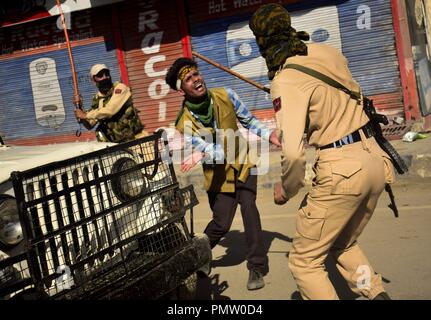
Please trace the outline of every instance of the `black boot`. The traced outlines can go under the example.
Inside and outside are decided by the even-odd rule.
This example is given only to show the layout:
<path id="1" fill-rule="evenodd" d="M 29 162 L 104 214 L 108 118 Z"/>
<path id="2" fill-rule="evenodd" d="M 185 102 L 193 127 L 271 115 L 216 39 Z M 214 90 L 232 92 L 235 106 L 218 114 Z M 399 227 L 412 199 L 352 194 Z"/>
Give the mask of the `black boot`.
<path id="1" fill-rule="evenodd" d="M 264 287 L 265 285 L 262 274 L 259 270 L 251 269 L 249 272 L 249 277 L 247 285 L 247 289 L 250 290 L 256 290 Z"/>
<path id="2" fill-rule="evenodd" d="M 208 278 L 211 272 L 211 267 L 210 263 L 207 263 L 197 270 L 197 273 L 198 277 L 203 278 Z"/>
<path id="3" fill-rule="evenodd" d="M 391 300 L 391 299 L 387 293 L 383 291 L 384 292 L 379 293 L 376 297 L 375 296 L 373 300 Z"/>

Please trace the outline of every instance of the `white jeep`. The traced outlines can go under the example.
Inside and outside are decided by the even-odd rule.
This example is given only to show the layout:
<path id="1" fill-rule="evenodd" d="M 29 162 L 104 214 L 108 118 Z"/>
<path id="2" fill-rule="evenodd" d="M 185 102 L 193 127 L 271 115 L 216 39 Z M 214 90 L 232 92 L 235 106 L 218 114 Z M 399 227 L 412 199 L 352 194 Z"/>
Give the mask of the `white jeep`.
<path id="1" fill-rule="evenodd" d="M 196 281 L 195 272 L 211 260 L 211 251 L 207 237 L 190 234 L 185 218 L 186 211 L 190 209 L 192 218 L 193 208 L 197 203 L 192 185 L 180 190 L 170 157 L 169 149 L 162 130 L 154 135 L 123 144 L 93 142 L 61 144 L 32 147 L 16 147 L 0 146 L 0 299 L 20 298 L 27 299 L 124 299 L 128 297 L 154 299 L 171 296 L 173 292 L 189 294 L 179 298 L 191 298 Z M 185 282 L 191 290 L 184 291 Z"/>

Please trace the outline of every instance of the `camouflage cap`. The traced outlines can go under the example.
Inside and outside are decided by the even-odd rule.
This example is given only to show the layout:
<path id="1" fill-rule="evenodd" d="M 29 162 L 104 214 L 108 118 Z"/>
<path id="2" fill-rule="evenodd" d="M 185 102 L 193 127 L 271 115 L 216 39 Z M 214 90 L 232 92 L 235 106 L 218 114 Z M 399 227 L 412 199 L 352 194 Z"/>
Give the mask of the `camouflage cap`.
<path id="1" fill-rule="evenodd" d="M 291 19 L 289 14 L 287 10 L 282 6 L 278 4 L 271 3 L 262 6 L 254 13 L 249 22 L 249 27 L 253 32 L 255 36 L 260 37 L 267 37 L 280 32 L 291 26 Z"/>
<path id="2" fill-rule="evenodd" d="M 98 74 L 101 70 L 109 70 L 109 68 L 104 64 L 95 64 L 95 66 L 94 64 L 90 70 L 90 74 L 92 78 L 93 77 Z"/>

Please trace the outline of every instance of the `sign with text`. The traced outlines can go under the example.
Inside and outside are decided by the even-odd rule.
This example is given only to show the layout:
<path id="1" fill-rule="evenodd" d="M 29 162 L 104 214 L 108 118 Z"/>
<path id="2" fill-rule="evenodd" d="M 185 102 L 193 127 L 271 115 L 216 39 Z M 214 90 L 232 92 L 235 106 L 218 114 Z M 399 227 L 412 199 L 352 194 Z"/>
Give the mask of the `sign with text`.
<path id="1" fill-rule="evenodd" d="M 26 22 L 52 16 L 59 15 L 59 13 L 56 0 L 17 0 L 13 1 L 8 1 L 0 4 L 0 27 L 3 27 Z M 72 12 L 91 8 L 123 1 L 124 0 L 82 0 L 78 1 L 74 0 L 67 0 L 65 1 L 61 1 L 61 7 L 66 16 Z"/>

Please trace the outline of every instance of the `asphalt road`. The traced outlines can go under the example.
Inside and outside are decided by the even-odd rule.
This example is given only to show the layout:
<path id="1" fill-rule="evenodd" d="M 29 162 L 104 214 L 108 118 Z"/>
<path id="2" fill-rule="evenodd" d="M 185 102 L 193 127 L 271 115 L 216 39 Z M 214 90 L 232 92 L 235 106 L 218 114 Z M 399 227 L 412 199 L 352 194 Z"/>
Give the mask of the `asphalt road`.
<path id="1" fill-rule="evenodd" d="M 400 179 L 393 187 L 399 210 L 400 218 L 395 218 L 387 205 L 390 199 L 384 191 L 372 219 L 359 239 L 359 243 L 367 255 L 375 270 L 382 275 L 386 289 L 393 299 L 431 299 L 431 179 Z M 241 215 L 238 208 L 231 230 L 213 251 L 212 271 L 209 277 L 198 279 L 197 299 L 206 300 L 288 300 L 300 298 L 287 265 L 287 255 L 291 246 L 291 238 L 294 234 L 295 215 L 300 202 L 308 190 L 304 189 L 285 206 L 277 206 L 273 202 L 271 189 L 259 189 L 257 202 L 261 215 L 265 246 L 268 251 L 269 265 L 269 272 L 265 277 L 266 287 L 256 291 L 248 291 L 246 287 L 248 276 L 245 259 L 245 243 Z M 195 208 L 194 231 L 202 233 L 211 216 L 206 197 L 202 196 L 199 205 Z M 329 275 L 341 299 L 359 299 L 349 289 L 329 260 L 327 268 Z"/>

